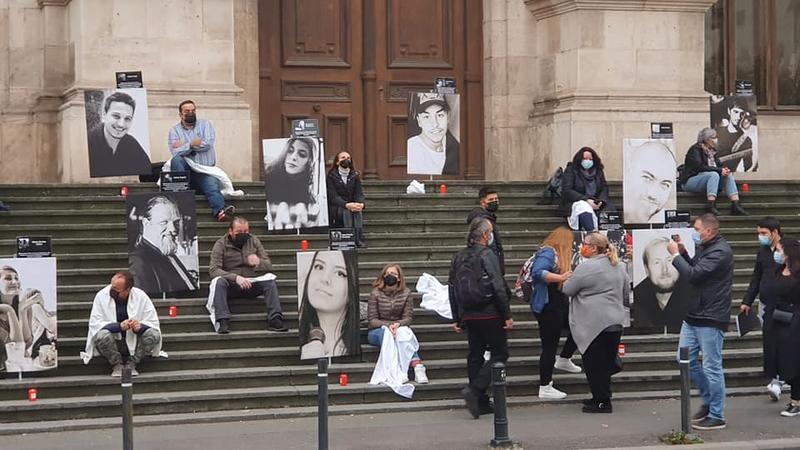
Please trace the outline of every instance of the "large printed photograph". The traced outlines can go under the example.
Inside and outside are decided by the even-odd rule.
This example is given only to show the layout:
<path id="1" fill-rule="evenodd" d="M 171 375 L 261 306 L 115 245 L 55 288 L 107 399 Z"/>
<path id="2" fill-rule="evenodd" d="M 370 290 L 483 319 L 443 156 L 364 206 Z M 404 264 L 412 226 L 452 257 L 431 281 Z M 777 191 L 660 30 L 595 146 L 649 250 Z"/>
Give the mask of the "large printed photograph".
<path id="1" fill-rule="evenodd" d="M 325 171 L 324 148 L 320 139 L 309 137 L 296 137 L 292 138 L 266 139 L 262 141 L 264 166 L 267 213 L 265 218 L 269 230 L 285 230 L 328 226 L 327 190 Z"/>
<path id="2" fill-rule="evenodd" d="M 134 276 L 134 284 L 149 294 L 172 293 L 198 290 L 199 285 L 198 243 L 194 192 L 162 192 L 158 193 L 130 194 L 127 198 L 127 230 L 129 261 L 129 267 Z"/>
<path id="3" fill-rule="evenodd" d="M 89 160 L 90 177 L 103 177 L 150 174 L 152 170 L 150 156 L 147 97 L 145 89 L 139 88 L 100 90 L 89 90 L 84 93 Z"/>
<path id="4" fill-rule="evenodd" d="M 0 258 L 0 345 L 0 372 L 33 372 L 51 369 L 57 367 L 57 314 L 56 259 L 51 257 L 43 258 Z"/>
<path id="5" fill-rule="evenodd" d="M 409 102 L 407 152 L 407 174 L 442 175 L 455 175 L 459 174 L 460 110 L 459 94 L 446 94 L 415 92 L 410 94 Z"/>
<path id="6" fill-rule="evenodd" d="M 677 167 L 673 139 L 623 139 L 623 208 L 625 224 L 640 224 L 665 223 L 665 210 L 676 209 L 677 205 L 677 196 L 676 181 Z"/>
<path id="7" fill-rule="evenodd" d="M 330 251 L 297 252 L 297 281 L 300 347 L 301 359 L 355 355 L 360 354 L 359 327 L 359 304 L 357 258 L 355 251 Z"/>
<path id="8" fill-rule="evenodd" d="M 734 172 L 757 172 L 759 153 L 757 123 L 757 108 L 755 95 L 733 95 L 731 96 L 712 96 L 710 100 L 711 127 L 717 131 L 717 153 L 723 166 Z"/>

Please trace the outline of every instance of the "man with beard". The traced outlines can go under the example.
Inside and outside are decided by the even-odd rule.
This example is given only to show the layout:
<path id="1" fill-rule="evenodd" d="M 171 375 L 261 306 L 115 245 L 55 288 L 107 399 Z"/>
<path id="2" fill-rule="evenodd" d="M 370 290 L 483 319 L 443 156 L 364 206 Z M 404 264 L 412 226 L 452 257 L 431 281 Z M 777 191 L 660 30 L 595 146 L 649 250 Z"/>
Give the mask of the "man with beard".
<path id="1" fill-rule="evenodd" d="M 133 273 L 138 286 L 147 293 L 184 291 L 198 289 L 198 274 L 190 272 L 177 256 L 179 233 L 182 227 L 182 217 L 177 207 L 172 200 L 163 195 L 158 195 L 151 198 L 145 206 L 145 212 L 141 219 L 141 233 L 129 258 L 130 269 Z"/>
<path id="2" fill-rule="evenodd" d="M 675 190 L 674 186 L 676 177 L 676 162 L 674 156 L 669 148 L 661 142 L 648 141 L 633 150 L 630 163 L 631 167 L 626 169 L 624 184 L 624 216 L 625 223 L 664 223 L 664 209 Z"/>
<path id="3" fill-rule="evenodd" d="M 89 131 L 89 160 L 90 176 L 94 177 L 147 174 L 151 173 L 151 163 L 149 157 L 135 137 L 128 134 L 133 122 L 136 104 L 131 96 L 123 92 L 114 92 L 104 100 L 100 125 Z"/>
<path id="4" fill-rule="evenodd" d="M 670 238 L 663 237 L 654 239 L 646 246 L 642 255 L 642 260 L 645 270 L 646 276 L 634 289 L 634 320 L 637 327 L 648 326 L 666 327 L 677 332 L 687 311 L 691 293 L 691 287 L 684 281 L 680 279 L 678 271 L 672 264 L 672 257 L 666 249 Z"/>
<path id="5" fill-rule="evenodd" d="M 407 140 L 407 171 L 411 174 L 429 174 L 433 175 L 448 174 L 457 174 L 459 169 L 458 157 L 459 143 L 448 129 L 449 115 L 451 108 L 444 95 L 433 93 L 412 93 L 410 124 L 416 124 L 420 130 L 419 134 L 413 136 Z"/>

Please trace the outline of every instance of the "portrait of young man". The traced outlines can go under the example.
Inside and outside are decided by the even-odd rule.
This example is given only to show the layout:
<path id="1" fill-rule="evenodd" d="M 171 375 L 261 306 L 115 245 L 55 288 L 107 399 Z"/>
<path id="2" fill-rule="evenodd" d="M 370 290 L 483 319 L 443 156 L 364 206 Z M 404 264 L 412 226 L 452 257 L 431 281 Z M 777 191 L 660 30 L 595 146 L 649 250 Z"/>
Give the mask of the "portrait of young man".
<path id="1" fill-rule="evenodd" d="M 752 95 L 736 95 L 732 96 L 711 96 L 711 125 L 717 132 L 718 141 L 716 149 L 719 158 L 723 166 L 734 172 L 755 172 L 758 168 L 759 148 L 758 143 L 756 97 Z"/>
<path id="2" fill-rule="evenodd" d="M 436 175 L 459 174 L 459 96 L 455 94 L 421 93 L 410 93 L 408 124 L 407 157 L 407 173 Z"/>

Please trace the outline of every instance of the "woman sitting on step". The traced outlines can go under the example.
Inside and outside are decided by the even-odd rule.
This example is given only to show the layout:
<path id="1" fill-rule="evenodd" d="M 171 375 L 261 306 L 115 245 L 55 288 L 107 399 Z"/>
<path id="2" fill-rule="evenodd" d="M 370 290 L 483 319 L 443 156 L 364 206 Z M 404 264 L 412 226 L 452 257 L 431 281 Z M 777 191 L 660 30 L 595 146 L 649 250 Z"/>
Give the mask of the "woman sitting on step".
<path id="1" fill-rule="evenodd" d="M 562 202 L 558 211 L 560 215 L 567 217 L 570 228 L 583 231 L 594 231 L 598 229 L 598 214 L 602 212 L 614 211 L 616 207 L 610 202 L 608 185 L 604 173 L 604 167 L 601 159 L 594 149 L 587 147 L 582 147 L 574 156 L 572 160 L 565 168 L 562 181 Z"/>
<path id="2" fill-rule="evenodd" d="M 357 247 L 366 247 L 363 235 L 363 223 L 362 212 L 365 206 L 365 200 L 359 172 L 355 168 L 350 154 L 344 150 L 335 155 L 332 166 L 327 174 L 327 197 L 329 212 L 330 228 L 354 228 Z"/>
<path id="3" fill-rule="evenodd" d="M 368 344 L 381 348 L 383 341 L 385 326 L 394 335 L 399 327 L 411 325 L 413 318 L 413 301 L 411 297 L 411 292 L 406 286 L 402 268 L 396 264 L 387 264 L 373 283 L 374 288 L 368 301 Z M 414 369 L 415 381 L 423 384 L 428 383 L 425 366 L 423 365 L 418 353 L 414 353 L 410 364 Z"/>

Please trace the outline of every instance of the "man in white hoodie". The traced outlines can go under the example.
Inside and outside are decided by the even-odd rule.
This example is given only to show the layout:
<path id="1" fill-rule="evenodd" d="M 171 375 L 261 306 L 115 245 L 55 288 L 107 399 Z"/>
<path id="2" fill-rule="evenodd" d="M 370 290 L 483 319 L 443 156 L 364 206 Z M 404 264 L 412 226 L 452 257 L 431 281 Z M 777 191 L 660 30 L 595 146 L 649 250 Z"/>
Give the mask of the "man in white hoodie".
<path id="1" fill-rule="evenodd" d="M 154 306 L 148 295 L 140 289 L 133 286 L 134 278 L 130 271 L 120 271 L 113 276 L 110 284 L 99 291 L 94 298 L 90 319 L 85 352 L 80 353 L 84 364 L 88 364 L 95 350 L 107 359 L 112 366 L 111 377 L 120 377 L 126 358 L 134 376 L 138 375 L 136 365 L 147 356 L 158 356 L 161 351 L 162 342 L 158 317 Z"/>

